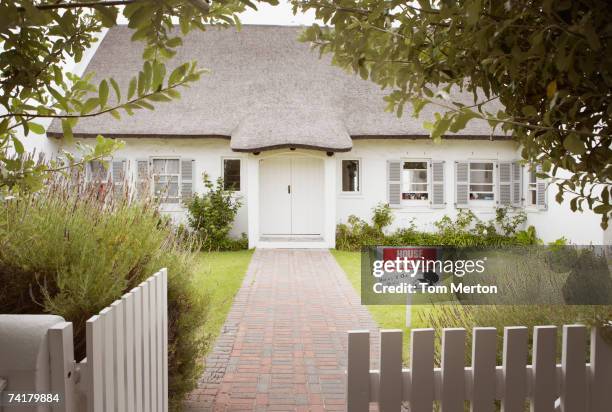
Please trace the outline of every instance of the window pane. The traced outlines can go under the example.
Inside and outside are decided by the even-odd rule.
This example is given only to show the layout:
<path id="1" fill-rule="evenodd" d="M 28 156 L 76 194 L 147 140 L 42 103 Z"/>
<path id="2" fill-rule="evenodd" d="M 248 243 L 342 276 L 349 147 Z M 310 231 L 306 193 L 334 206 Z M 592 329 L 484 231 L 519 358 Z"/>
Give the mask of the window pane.
<path id="1" fill-rule="evenodd" d="M 414 183 L 427 183 L 427 171 L 425 170 L 412 170 L 411 173 L 411 182 Z"/>
<path id="2" fill-rule="evenodd" d="M 493 172 L 491 171 L 471 171 L 470 174 L 470 182 L 475 183 L 485 183 L 492 184 L 493 182 Z"/>
<path id="3" fill-rule="evenodd" d="M 359 160 L 342 160 L 342 192 L 355 192 L 359 191 Z"/>
<path id="4" fill-rule="evenodd" d="M 494 200 L 494 196 L 493 193 L 475 193 L 471 192 L 470 195 L 470 200 Z"/>
<path id="5" fill-rule="evenodd" d="M 410 191 L 423 191 L 423 192 L 427 191 L 427 184 L 412 184 L 410 187 Z"/>
<path id="6" fill-rule="evenodd" d="M 99 181 L 97 182 L 108 180 L 108 170 L 102 162 L 97 160 L 89 162 L 90 180 L 93 181 Z"/>
<path id="7" fill-rule="evenodd" d="M 419 193 L 409 192 L 406 192 L 402 193 L 402 200 L 427 200 L 428 198 L 428 193 Z"/>
<path id="8" fill-rule="evenodd" d="M 241 191 L 240 182 L 240 159 L 224 159 L 224 169 L 223 173 L 224 189 L 228 190 Z"/>
<path id="9" fill-rule="evenodd" d="M 470 169 L 473 170 L 493 170 L 493 163 L 489 162 L 485 162 L 479 163 L 481 162 L 477 163 L 470 163 Z"/>
<path id="10" fill-rule="evenodd" d="M 531 198 L 531 203 L 532 205 L 536 205 L 537 203 L 537 194 L 536 190 L 530 190 Z"/>
<path id="11" fill-rule="evenodd" d="M 471 183 L 470 187 L 470 191 L 481 192 L 492 192 L 493 190 L 493 186 L 491 185 L 483 185 L 485 184 L 477 185 L 472 185 Z"/>
<path id="12" fill-rule="evenodd" d="M 404 162 L 404 164 L 403 168 L 406 169 L 427 169 L 427 162 Z"/>
<path id="13" fill-rule="evenodd" d="M 537 180 L 536 173 L 536 171 L 534 170 L 529 172 L 529 182 L 535 184 Z"/>

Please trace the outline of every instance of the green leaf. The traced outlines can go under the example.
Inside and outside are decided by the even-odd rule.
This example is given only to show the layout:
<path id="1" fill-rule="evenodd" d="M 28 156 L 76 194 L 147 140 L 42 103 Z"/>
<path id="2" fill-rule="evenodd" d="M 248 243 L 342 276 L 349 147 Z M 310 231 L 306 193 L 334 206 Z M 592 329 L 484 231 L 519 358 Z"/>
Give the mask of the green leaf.
<path id="1" fill-rule="evenodd" d="M 530 105 L 529 105 L 522 107 L 522 113 L 527 117 L 535 117 L 539 114 L 538 113 L 535 107 Z"/>
<path id="2" fill-rule="evenodd" d="M 99 99 L 97 98 L 89 98 L 83 105 L 81 109 L 81 113 L 82 115 L 90 113 L 100 105 Z"/>
<path id="3" fill-rule="evenodd" d="M 25 151 L 24 147 L 21 141 L 15 136 L 13 136 L 12 139 L 14 149 L 17 154 L 23 154 Z M 44 130 L 43 128 L 43 132 L 44 134 Z M 31 123 L 30 126 L 32 125 Z"/>
<path id="4" fill-rule="evenodd" d="M 108 100 L 109 90 L 108 82 L 106 80 L 102 80 L 100 83 L 98 91 L 99 95 L 98 100 L 99 98 L 99 103 L 100 107 L 105 107 Z"/>
<path id="5" fill-rule="evenodd" d="M 113 79 L 115 78 L 110 78 L 110 81 L 111 85 L 113 88 L 116 96 L 117 102 L 120 102 L 121 100 L 121 92 L 119 86 L 115 80 Z"/>
<path id="6" fill-rule="evenodd" d="M 128 95 L 127 99 L 130 100 L 134 97 L 135 91 L 136 93 L 137 81 L 135 77 L 130 80 L 130 81 L 128 89 Z"/>
<path id="7" fill-rule="evenodd" d="M 556 80 L 552 80 L 547 86 L 546 90 L 547 96 L 548 98 L 552 98 L 555 94 L 557 90 L 557 84 Z"/>
<path id="8" fill-rule="evenodd" d="M 62 119 L 61 124 L 64 138 L 68 140 L 70 143 L 73 139 L 73 135 L 71 123 L 68 119 Z"/>
<path id="9" fill-rule="evenodd" d="M 570 152 L 574 154 L 578 154 L 578 155 L 586 153 L 586 148 L 584 143 L 576 133 L 571 133 L 563 140 L 563 146 Z"/>
<path id="10" fill-rule="evenodd" d="M 45 133 L 45 129 L 42 125 L 35 123 L 28 123 L 28 124 L 30 131 L 31 131 L 36 134 L 41 135 Z"/>

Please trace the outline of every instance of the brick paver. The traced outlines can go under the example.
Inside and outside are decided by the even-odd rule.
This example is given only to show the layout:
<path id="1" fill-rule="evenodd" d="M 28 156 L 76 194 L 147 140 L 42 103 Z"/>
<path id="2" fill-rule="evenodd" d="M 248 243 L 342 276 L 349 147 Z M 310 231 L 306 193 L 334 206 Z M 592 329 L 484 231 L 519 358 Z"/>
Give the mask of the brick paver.
<path id="1" fill-rule="evenodd" d="M 244 281 L 213 350 L 206 360 L 206 368 L 197 388 L 189 396 L 185 405 L 187 411 L 331 411 L 345 410 L 346 331 L 352 329 L 369 329 L 376 336 L 377 326 L 353 289 L 342 270 L 327 250 L 263 250 L 255 252 Z M 376 342 L 372 342 L 374 358 L 377 350 Z"/>

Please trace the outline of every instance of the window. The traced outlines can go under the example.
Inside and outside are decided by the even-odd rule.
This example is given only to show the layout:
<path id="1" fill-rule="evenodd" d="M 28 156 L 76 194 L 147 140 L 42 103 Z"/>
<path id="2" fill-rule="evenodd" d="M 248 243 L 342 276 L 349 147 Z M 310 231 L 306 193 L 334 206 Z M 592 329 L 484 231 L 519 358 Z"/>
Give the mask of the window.
<path id="1" fill-rule="evenodd" d="M 401 197 L 402 201 L 407 201 L 411 202 L 418 201 L 426 201 L 429 197 L 429 188 L 428 161 L 404 161 L 402 165 L 402 190 Z"/>
<path id="2" fill-rule="evenodd" d="M 164 203 L 179 203 L 180 199 L 179 186 L 180 188 L 180 160 L 176 158 L 172 159 L 152 159 L 152 169 L 154 197 L 161 200 Z"/>
<path id="3" fill-rule="evenodd" d="M 534 206 L 538 205 L 537 204 L 537 181 L 536 170 L 534 169 L 530 169 L 529 171 L 528 188 L 528 197 L 529 205 Z"/>
<path id="4" fill-rule="evenodd" d="M 342 160 L 341 167 L 342 165 L 342 192 L 360 192 L 360 167 L 359 160 Z"/>
<path id="5" fill-rule="evenodd" d="M 240 171 L 241 167 L 241 163 L 240 159 L 223 159 L 223 175 L 224 189 L 226 190 L 241 191 L 241 176 Z"/>
<path id="6" fill-rule="evenodd" d="M 109 181 L 110 177 L 110 165 L 103 162 L 99 160 L 93 160 L 87 163 L 87 169 L 86 176 L 88 182 L 105 183 Z"/>
<path id="7" fill-rule="evenodd" d="M 469 200 L 484 200 L 491 201 L 495 199 L 494 190 L 494 162 L 471 162 L 469 166 L 469 174 L 470 172 L 469 181 Z"/>

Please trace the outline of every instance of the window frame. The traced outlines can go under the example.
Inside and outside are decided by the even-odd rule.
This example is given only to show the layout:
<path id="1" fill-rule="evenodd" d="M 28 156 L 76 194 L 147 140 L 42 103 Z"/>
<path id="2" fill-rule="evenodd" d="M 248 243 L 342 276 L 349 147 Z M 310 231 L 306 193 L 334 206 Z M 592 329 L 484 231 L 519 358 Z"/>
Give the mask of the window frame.
<path id="1" fill-rule="evenodd" d="M 342 196 L 348 196 L 348 197 L 361 195 L 363 192 L 363 162 L 361 158 L 357 157 L 347 157 L 345 158 L 339 158 L 339 166 L 338 164 L 340 178 L 339 181 L 339 191 Z M 343 161 L 355 161 L 358 163 L 357 178 L 358 186 L 358 190 L 354 191 L 343 191 Z"/>
<path id="2" fill-rule="evenodd" d="M 537 183 L 538 185 L 537 171 L 536 169 L 532 170 L 530 167 L 526 169 L 527 175 L 526 181 L 527 189 L 526 187 L 527 197 L 526 206 L 532 210 L 538 210 L 537 199 Z M 533 183 L 531 180 L 532 174 L 534 178 Z"/>
<path id="3" fill-rule="evenodd" d="M 400 173 L 400 207 L 416 207 L 431 206 L 431 172 L 432 158 L 401 158 Z M 404 163 L 416 163 L 418 162 L 425 162 L 426 166 L 425 170 L 427 174 L 427 182 L 426 184 L 427 188 L 425 192 L 419 192 L 427 194 L 427 199 L 403 199 L 404 187 Z M 422 170 L 420 169 L 406 169 L 409 170 Z"/>
<path id="4" fill-rule="evenodd" d="M 499 185 L 497 180 L 498 166 L 498 161 L 490 159 L 468 159 L 468 204 L 477 205 L 495 205 L 499 198 Z M 491 175 L 492 173 L 492 180 L 491 184 L 492 188 L 490 192 L 486 191 L 472 191 L 471 189 L 472 185 L 489 185 L 489 183 L 472 183 L 472 163 L 488 163 L 492 164 Z M 471 199 L 471 193 L 491 193 L 494 197 L 491 199 Z M 476 171 L 481 171 L 485 172 L 490 170 L 484 169 L 476 169 Z"/>
<path id="5" fill-rule="evenodd" d="M 233 192 L 231 193 L 239 194 L 243 193 L 244 189 L 244 178 L 243 180 L 244 171 L 243 169 L 244 165 L 243 158 L 239 157 L 229 156 L 222 156 L 221 159 L 220 171 L 220 175 L 224 183 L 224 189 Z M 225 160 L 239 160 L 239 180 L 240 190 L 235 190 L 225 189 Z"/>
<path id="6" fill-rule="evenodd" d="M 181 186 L 182 182 L 181 169 L 181 156 L 154 156 L 149 159 L 150 164 L 149 166 L 151 179 L 152 183 L 151 185 L 152 199 L 159 200 L 160 204 L 169 205 L 181 204 Z M 166 196 L 162 198 L 157 196 L 155 192 L 156 190 L 156 184 L 155 180 L 156 176 L 177 176 L 177 197 L 170 197 Z M 159 174 L 155 173 L 154 160 L 174 160 L 178 161 L 178 172 L 170 174 L 171 173 Z M 176 199 L 176 202 L 168 202 L 167 199 Z"/>

